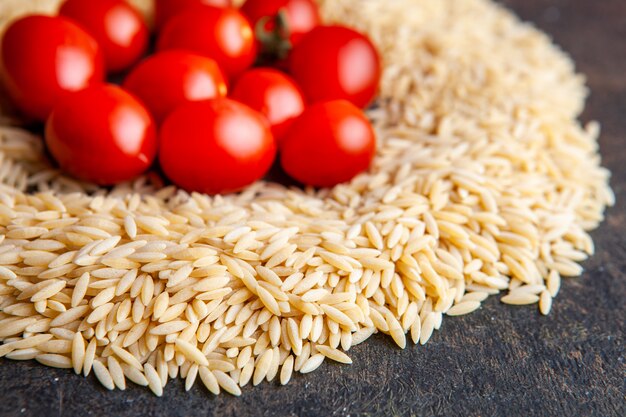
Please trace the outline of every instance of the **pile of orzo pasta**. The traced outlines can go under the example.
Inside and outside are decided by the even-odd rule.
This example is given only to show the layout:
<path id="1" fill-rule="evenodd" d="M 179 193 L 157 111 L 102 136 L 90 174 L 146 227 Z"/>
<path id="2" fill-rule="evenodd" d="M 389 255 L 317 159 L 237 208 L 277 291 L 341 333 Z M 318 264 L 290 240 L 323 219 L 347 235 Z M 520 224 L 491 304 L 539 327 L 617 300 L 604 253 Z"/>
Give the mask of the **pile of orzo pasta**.
<path id="1" fill-rule="evenodd" d="M 552 45 L 547 37 L 488 0 L 324 0 L 321 7 L 326 19 L 352 25 L 369 34 L 382 54 L 385 66 L 377 107 L 369 112 L 379 138 L 378 156 L 369 172 L 333 189 L 305 190 L 260 182 L 240 194 L 224 196 L 191 195 L 163 183 L 156 173 L 108 190 L 74 181 L 52 168 L 45 156 L 41 138 L 20 128 L 5 111 L 0 131 L 0 356 L 16 360 L 31 360 L 87 375 L 92 371 L 105 387 L 125 389 L 127 381 L 146 386 L 161 396 L 169 378 L 185 377 L 187 390 L 199 379 L 215 395 L 222 390 L 238 396 L 245 385 L 275 380 L 286 385 L 294 372 L 311 373 L 327 359 L 350 364 L 346 351 L 378 331 L 389 335 L 403 349 L 409 341 L 424 344 L 442 324 L 443 315 L 456 316 L 474 312 L 488 296 L 503 293 L 502 302 L 515 305 L 538 304 L 541 313 L 548 314 L 563 277 L 578 276 L 583 271 L 579 263 L 595 252 L 588 231 L 598 226 L 614 197 L 608 185 L 609 172 L 601 167 L 597 144 L 598 124 L 580 125 L 578 119 L 587 92 L 570 59 Z M 56 0 L 3 0 L 0 4 L 0 23 L 25 12 L 56 10 Z M 135 0 L 148 14 L 150 1 Z"/>

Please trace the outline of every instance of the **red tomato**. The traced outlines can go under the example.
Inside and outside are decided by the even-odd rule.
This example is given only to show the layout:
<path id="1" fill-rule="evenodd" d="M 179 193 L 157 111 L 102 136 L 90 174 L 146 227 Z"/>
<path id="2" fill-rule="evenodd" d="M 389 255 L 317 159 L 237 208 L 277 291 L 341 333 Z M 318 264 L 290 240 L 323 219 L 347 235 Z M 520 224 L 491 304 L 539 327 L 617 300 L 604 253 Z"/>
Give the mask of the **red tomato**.
<path id="1" fill-rule="evenodd" d="M 124 0 L 98 0 L 94 1 L 76 0 L 67 0 L 60 9 L 60 15 L 70 18 L 78 23 L 97 40 L 102 48 L 107 69 L 114 72 L 125 70 L 141 58 L 147 49 L 149 36 L 148 29 L 141 15 Z"/>
<path id="2" fill-rule="evenodd" d="M 362 108 L 366 107 L 374 98 L 380 82 L 381 70 L 379 55 L 371 42 L 366 36 L 346 27 L 334 26 L 319 26 L 307 34 L 293 50 L 290 59 L 290 69 L 293 77 L 300 85 L 304 91 L 306 97 L 312 102 L 341 99 L 345 99 Z"/>
<path id="3" fill-rule="evenodd" d="M 134 178 L 149 168 L 155 158 L 157 145 L 155 123 L 146 109 L 132 96 L 117 86 L 101 84 L 68 95 L 61 99 L 53 111 L 46 125 L 46 143 L 52 155 L 63 169 L 77 178 L 103 185 L 111 185 Z"/>
<path id="4" fill-rule="evenodd" d="M 91 84 L 104 81 L 103 59 L 97 42 L 77 25 L 66 18 L 31 15 L 16 21 L 9 26 L 2 40 L 0 65 L 4 83 L 9 94 L 19 109 L 29 116 L 42 121 L 46 120 L 59 97 L 66 92 L 79 90 Z"/>
<path id="5" fill-rule="evenodd" d="M 279 144 L 294 119 L 301 115 L 305 107 L 304 97 L 299 87 L 291 78 L 276 70 L 264 68 L 258 68 L 246 72 L 239 78 L 231 95 L 232 99 L 239 101 L 258 111 L 266 117 L 270 124 L 274 138 Z"/>
<path id="6" fill-rule="evenodd" d="M 158 50 L 185 49 L 214 59 L 229 76 L 236 76 L 252 65 L 256 57 L 256 48 L 252 29 L 247 19 L 236 8 L 218 8 L 207 6 L 190 8 L 172 18 L 163 30 L 158 40 Z"/>
<path id="7" fill-rule="evenodd" d="M 241 10 L 251 21 L 255 30 L 272 30 L 276 29 L 276 19 L 281 12 L 285 20 L 285 34 L 293 46 L 297 44 L 304 35 L 320 24 L 320 17 L 318 7 L 313 0 L 247 0 L 241 8 Z M 258 28 L 257 26 L 262 19 L 269 19 L 267 23 L 264 27 Z"/>
<path id="8" fill-rule="evenodd" d="M 169 19 L 191 6 L 201 4 L 218 7 L 228 7 L 232 5 L 231 0 L 155 0 L 155 25 L 159 30 L 166 24 Z"/>
<path id="9" fill-rule="evenodd" d="M 276 146 L 267 122 L 262 115 L 246 106 L 233 100 L 222 98 L 208 101 L 188 104 L 174 111 L 165 121 L 161 128 L 159 158 L 163 171 L 176 184 L 189 191 L 217 194 L 237 191 L 260 179 L 267 173 L 275 158 Z"/>
<path id="10" fill-rule="evenodd" d="M 129 74 L 124 83 L 124 88 L 137 96 L 149 109 L 159 124 L 174 110 L 184 104 L 194 101 L 198 101 L 221 97 L 225 97 L 227 93 L 227 85 L 223 73 L 214 60 L 201 56 L 183 51 L 167 51 L 158 53 L 142 62 Z"/>
<path id="11" fill-rule="evenodd" d="M 331 187 L 350 180 L 358 174 L 368 169 L 376 151 L 376 141 L 373 129 L 369 121 L 361 110 L 345 100 L 318 103 L 307 109 L 292 125 L 281 146 L 281 162 L 284 169 L 291 177 L 307 185 L 321 187 Z"/>

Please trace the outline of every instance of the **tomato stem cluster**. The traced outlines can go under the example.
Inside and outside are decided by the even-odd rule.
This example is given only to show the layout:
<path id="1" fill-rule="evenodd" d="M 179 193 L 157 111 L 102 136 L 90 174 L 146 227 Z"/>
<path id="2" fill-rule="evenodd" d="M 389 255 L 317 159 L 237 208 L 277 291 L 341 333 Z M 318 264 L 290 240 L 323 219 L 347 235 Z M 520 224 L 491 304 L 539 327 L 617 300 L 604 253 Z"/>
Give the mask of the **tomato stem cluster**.
<path id="1" fill-rule="evenodd" d="M 257 61 L 257 65 L 265 65 L 273 63 L 277 61 L 286 59 L 293 46 L 292 42 L 289 40 L 291 32 L 289 26 L 288 19 L 285 10 L 280 10 L 276 16 L 267 16 L 258 21 L 255 27 L 255 36 L 261 46 L 261 50 Z"/>

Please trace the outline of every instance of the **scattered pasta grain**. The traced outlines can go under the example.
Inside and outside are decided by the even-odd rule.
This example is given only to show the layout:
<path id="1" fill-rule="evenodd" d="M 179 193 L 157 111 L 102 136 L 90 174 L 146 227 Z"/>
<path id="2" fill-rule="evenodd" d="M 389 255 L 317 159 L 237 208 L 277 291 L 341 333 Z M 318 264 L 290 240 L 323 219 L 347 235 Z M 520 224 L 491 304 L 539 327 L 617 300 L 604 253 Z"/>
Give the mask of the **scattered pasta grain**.
<path id="1" fill-rule="evenodd" d="M 481 304 L 479 301 L 473 301 L 464 301 L 450 308 L 446 313 L 449 316 L 460 316 L 468 314 L 480 308 Z"/>
<path id="2" fill-rule="evenodd" d="M 110 373 L 106 366 L 98 360 L 93 361 L 93 370 L 95 375 L 98 380 L 106 389 L 111 390 L 115 389 L 115 385 Z"/>
<path id="3" fill-rule="evenodd" d="M 325 357 L 322 353 L 311 356 L 309 359 L 307 359 L 299 370 L 299 372 L 305 374 L 305 373 L 309 373 L 313 371 L 319 367 L 323 362 Z"/>
<path id="4" fill-rule="evenodd" d="M 352 360 L 349 356 L 337 349 L 335 349 L 325 345 L 316 345 L 316 348 L 321 354 L 334 361 L 346 364 L 351 364 Z"/>

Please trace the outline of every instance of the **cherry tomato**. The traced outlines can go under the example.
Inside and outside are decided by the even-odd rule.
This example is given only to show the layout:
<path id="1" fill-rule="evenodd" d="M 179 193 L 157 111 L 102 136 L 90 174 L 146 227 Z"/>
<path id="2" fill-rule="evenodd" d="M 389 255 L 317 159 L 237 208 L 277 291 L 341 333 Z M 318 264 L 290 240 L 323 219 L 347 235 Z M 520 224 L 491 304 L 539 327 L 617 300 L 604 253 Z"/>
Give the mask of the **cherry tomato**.
<path id="1" fill-rule="evenodd" d="M 155 25 L 157 29 L 162 29 L 169 19 L 191 6 L 201 4 L 218 7 L 228 7 L 232 5 L 231 0 L 155 0 Z"/>
<path id="2" fill-rule="evenodd" d="M 247 0 L 241 8 L 241 10 L 251 21 L 256 31 L 270 31 L 277 30 L 294 45 L 297 44 L 304 35 L 320 24 L 320 17 L 318 7 L 313 0 Z M 285 25 L 284 28 L 276 27 L 277 23 Z M 286 21 L 278 21 L 279 17 Z M 264 25 L 259 28 L 259 24 Z"/>
<path id="3" fill-rule="evenodd" d="M 239 190 L 262 178 L 267 172 L 275 159 L 276 147 L 267 122 L 262 115 L 246 106 L 233 100 L 222 98 L 188 104 L 174 111 L 165 121 L 161 128 L 159 157 L 162 168 L 166 175 L 175 183 L 186 190 L 211 194 L 227 193 Z"/>
<path id="4" fill-rule="evenodd" d="M 132 96 L 117 86 L 101 84 L 64 96 L 53 111 L 47 123 L 45 141 L 51 153 L 63 170 L 80 179 L 103 185 L 111 185 L 134 178 L 149 168 L 155 158 L 157 145 L 155 123 L 147 110 Z"/>
<path id="5" fill-rule="evenodd" d="M 276 70 L 264 68 L 258 68 L 246 72 L 239 78 L 231 95 L 232 99 L 239 101 L 258 111 L 268 119 L 275 139 L 279 144 L 294 119 L 301 115 L 305 107 L 304 97 L 299 87 L 291 78 Z"/>
<path id="6" fill-rule="evenodd" d="M 149 36 L 148 29 L 141 15 L 124 0 L 97 0 L 93 1 L 77 0 L 67 0 L 60 8 L 59 14 L 74 20 L 96 39 L 102 48 L 107 69 L 114 72 L 125 70 L 141 58 L 147 49 Z"/>
<path id="7" fill-rule="evenodd" d="M 330 100 L 345 99 L 362 108 L 366 107 L 373 99 L 379 86 L 381 71 L 379 55 L 371 42 L 366 36 L 346 27 L 334 26 L 319 26 L 307 34 L 293 50 L 290 59 L 290 70 L 292 75 L 302 88 L 308 100 L 314 102 Z"/>
<path id="8" fill-rule="evenodd" d="M 368 169 L 376 151 L 376 140 L 372 126 L 362 111 L 346 100 L 338 100 L 315 104 L 306 110 L 292 125 L 281 146 L 281 161 L 283 169 L 293 178 L 307 185 L 321 187 L 331 187 L 350 180 L 358 174 Z"/>
<path id="9" fill-rule="evenodd" d="M 171 19 L 164 28 L 158 40 L 158 50 L 185 49 L 214 59 L 229 76 L 236 76 L 252 65 L 256 57 L 256 48 L 252 29 L 247 19 L 236 8 L 219 8 L 208 6 L 198 6 L 186 10 Z"/>
<path id="10" fill-rule="evenodd" d="M 206 100 L 219 97 L 225 97 L 227 93 L 227 86 L 225 78 L 217 63 L 212 59 L 183 51 L 167 51 L 158 53 L 142 62 L 129 74 L 124 83 L 124 88 L 138 97 L 149 109 L 159 124 L 174 110 L 184 104 L 194 101 Z"/>
<path id="11" fill-rule="evenodd" d="M 104 81 L 103 59 L 97 42 L 80 27 L 66 18 L 31 15 L 18 20 L 11 24 L 6 31 L 2 40 L 0 66 L 5 87 L 18 108 L 28 116 L 43 121 L 47 118 L 59 97 L 66 92 L 79 90 L 91 84 Z"/>

